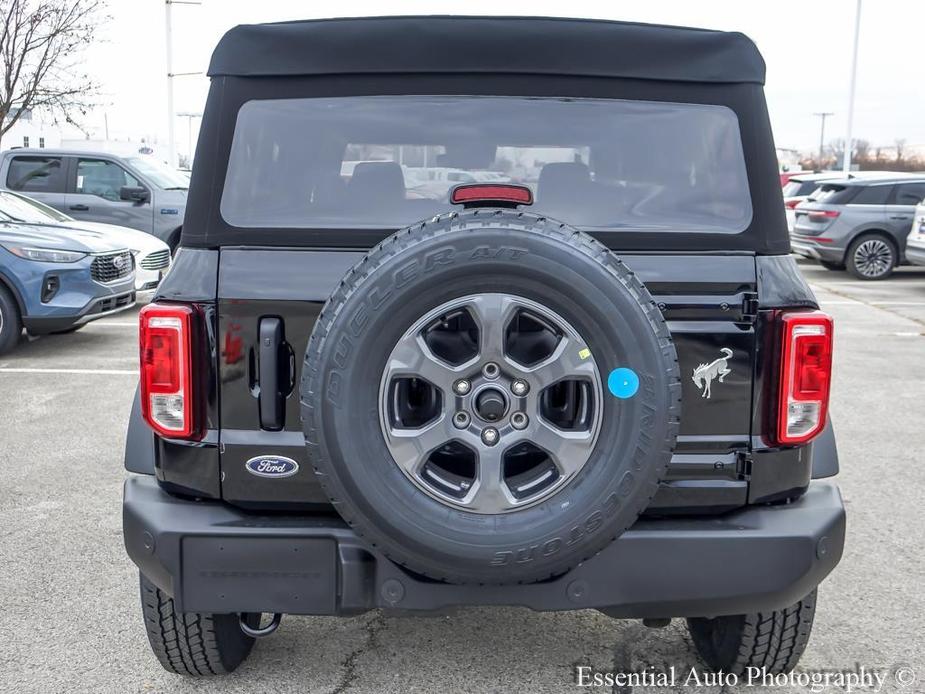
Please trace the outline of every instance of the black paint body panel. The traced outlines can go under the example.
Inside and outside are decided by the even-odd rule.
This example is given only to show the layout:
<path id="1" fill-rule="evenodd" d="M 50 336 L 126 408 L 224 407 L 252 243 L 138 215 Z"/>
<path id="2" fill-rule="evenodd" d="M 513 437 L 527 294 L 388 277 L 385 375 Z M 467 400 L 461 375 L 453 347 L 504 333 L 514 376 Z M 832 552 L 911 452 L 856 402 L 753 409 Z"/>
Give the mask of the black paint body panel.
<path id="1" fill-rule="evenodd" d="M 754 256 L 743 254 L 702 255 L 676 254 L 655 255 L 623 254 L 622 259 L 644 280 L 668 319 L 681 361 L 683 404 L 681 442 L 669 475 L 652 504 L 652 513 L 677 513 L 696 508 L 720 511 L 743 505 L 747 497 L 747 483 L 737 459 L 738 451 L 747 448 L 751 427 L 750 406 L 752 395 L 752 358 L 755 338 L 754 329 L 744 311 L 745 297 L 757 291 Z M 362 252 L 297 249 L 222 248 L 219 273 L 218 334 L 224 349 L 219 361 L 220 380 L 223 499 L 246 508 L 317 510 L 326 501 L 305 458 L 297 385 L 285 400 L 285 428 L 278 432 L 261 431 L 253 352 L 257 342 L 257 329 L 262 316 L 281 316 L 298 371 L 312 328 L 324 302 L 348 269 L 364 257 Z M 732 348 L 734 369 L 708 401 L 690 378 L 695 367 L 718 358 L 721 347 Z M 299 472 L 285 480 L 261 479 L 247 472 L 244 462 L 257 455 L 284 455 L 299 463 Z M 696 486 L 685 482 L 696 478 Z"/>
<path id="2" fill-rule="evenodd" d="M 217 284 L 219 253 L 213 250 L 180 247 L 174 257 L 171 268 L 157 289 L 155 299 L 163 301 L 198 302 L 209 303 L 215 301 Z"/>
<path id="3" fill-rule="evenodd" d="M 203 377 L 208 429 L 204 441 L 196 444 L 157 441 L 140 419 L 140 412 L 133 413 L 126 458 L 126 469 L 155 474 L 175 494 L 220 499 L 248 509 L 330 512 L 330 506 L 306 459 L 299 412 L 298 373 L 311 330 L 328 295 L 351 266 L 363 258 L 362 251 L 262 248 L 227 248 L 220 251 L 185 249 L 177 258 L 181 268 L 196 269 L 197 274 L 171 272 L 158 295 L 158 300 L 197 301 L 210 338 Z M 814 446 L 826 455 L 812 456 L 813 447 L 775 448 L 766 435 L 773 424 L 777 357 L 776 308 L 817 306 L 792 257 L 764 258 L 746 254 L 624 254 L 620 256 L 644 280 L 669 323 L 681 364 L 683 401 L 681 430 L 672 464 L 647 513 L 651 515 L 722 512 L 747 504 L 795 498 L 807 488 L 810 478 L 837 474 L 837 456 L 832 435 L 823 435 Z M 284 425 L 281 431 L 261 430 L 255 351 L 259 321 L 264 316 L 280 316 L 293 357 L 292 387 L 284 399 Z M 733 350 L 732 371 L 706 400 L 690 376 L 695 368 L 716 358 L 722 346 Z M 245 462 L 258 455 L 282 455 L 299 463 L 298 473 L 284 480 L 259 478 L 245 471 Z M 218 300 L 208 303 L 203 300 L 213 282 Z M 145 441 L 159 442 L 146 450 Z"/>

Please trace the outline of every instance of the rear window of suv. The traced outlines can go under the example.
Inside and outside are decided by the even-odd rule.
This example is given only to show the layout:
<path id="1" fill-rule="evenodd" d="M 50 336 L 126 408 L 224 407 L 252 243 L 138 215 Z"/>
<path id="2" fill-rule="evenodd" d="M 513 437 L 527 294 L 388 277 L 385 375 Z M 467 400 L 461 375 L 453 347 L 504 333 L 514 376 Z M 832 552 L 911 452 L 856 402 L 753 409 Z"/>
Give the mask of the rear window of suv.
<path id="1" fill-rule="evenodd" d="M 864 205 L 881 205 L 886 204 L 894 187 L 888 183 L 884 185 L 880 185 L 861 187 L 850 201 L 851 204 Z"/>
<path id="2" fill-rule="evenodd" d="M 817 182 L 792 179 L 782 188 L 782 193 L 785 198 L 789 197 L 806 196 L 813 192 L 819 185 Z"/>
<path id="3" fill-rule="evenodd" d="M 510 182 L 530 186 L 536 198 L 533 210 L 585 228 L 699 231 L 737 233 L 749 227 L 752 211 L 740 133 L 735 113 L 724 106 L 597 99 L 449 96 L 377 96 L 264 100 L 245 102 L 238 114 L 221 203 L 222 217 L 232 226 L 248 228 L 360 229 L 401 227 L 450 209 L 447 196 L 455 184 L 477 182 Z"/>
<path id="4" fill-rule="evenodd" d="M 857 190 L 857 187 L 845 185 L 833 184 L 823 184 L 809 195 L 809 201 L 830 204 L 847 204 L 854 196 Z"/>

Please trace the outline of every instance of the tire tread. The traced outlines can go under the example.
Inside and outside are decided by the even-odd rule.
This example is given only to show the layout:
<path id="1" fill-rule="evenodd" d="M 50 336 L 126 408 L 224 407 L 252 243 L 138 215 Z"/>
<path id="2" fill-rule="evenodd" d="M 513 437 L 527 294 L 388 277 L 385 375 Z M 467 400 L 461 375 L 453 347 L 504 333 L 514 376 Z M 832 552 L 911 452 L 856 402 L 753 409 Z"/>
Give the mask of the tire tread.
<path id="1" fill-rule="evenodd" d="M 750 668 L 764 669 L 768 674 L 787 674 L 795 668 L 808 644 L 814 619 L 817 594 L 815 590 L 798 602 L 779 610 L 712 619 L 689 619 L 688 624 L 695 647 L 706 664 L 713 669 L 739 675 L 743 674 Z M 720 627 L 732 630 L 732 635 L 718 646 L 711 637 Z"/>
<path id="2" fill-rule="evenodd" d="M 499 228 L 527 231 L 551 238 L 593 259 L 607 271 L 613 279 L 633 295 L 643 308 L 646 320 L 657 337 L 663 363 L 668 363 L 669 388 L 671 395 L 668 430 L 659 453 L 666 466 L 675 449 L 677 436 L 680 427 L 681 381 L 678 358 L 670 332 L 659 308 L 638 276 L 605 246 L 587 234 L 563 223 L 530 213 L 508 210 L 481 210 L 477 209 L 441 215 L 400 230 L 374 247 L 347 271 L 322 308 L 308 342 L 302 370 L 301 399 L 306 446 L 316 476 L 331 504 L 354 531 L 368 543 L 405 568 L 435 580 L 453 580 L 453 576 L 430 571 L 420 566 L 412 566 L 376 543 L 350 505 L 343 503 L 329 477 L 317 463 L 320 447 L 320 423 L 310 397 L 321 385 L 321 375 L 317 367 L 332 325 L 352 295 L 363 287 L 365 282 L 375 270 L 406 249 L 424 240 L 474 229 Z M 591 545 L 589 551 L 573 560 L 571 568 L 593 557 L 622 534 L 649 505 L 658 490 L 664 469 L 649 477 L 645 487 L 636 494 L 630 516 L 634 520 Z M 516 583 L 527 583 L 551 578 L 562 573 L 560 568 Z"/>
<path id="3" fill-rule="evenodd" d="M 173 599 L 142 575 L 140 579 L 142 610 L 149 643 L 160 664 L 168 671 L 185 676 L 199 677 L 226 674 L 234 670 L 247 657 L 255 640 L 239 632 L 228 631 L 229 624 L 218 625 L 219 620 L 229 621 L 237 618 L 232 615 L 216 615 L 200 613 L 179 613 L 175 611 Z"/>

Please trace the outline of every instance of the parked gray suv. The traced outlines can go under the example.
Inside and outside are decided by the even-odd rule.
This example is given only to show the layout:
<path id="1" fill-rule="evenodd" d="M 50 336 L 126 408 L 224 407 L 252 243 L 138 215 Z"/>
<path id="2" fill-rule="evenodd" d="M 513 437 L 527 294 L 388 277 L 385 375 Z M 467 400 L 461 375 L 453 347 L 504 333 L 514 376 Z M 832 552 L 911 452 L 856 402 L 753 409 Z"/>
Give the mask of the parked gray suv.
<path id="1" fill-rule="evenodd" d="M 887 278 L 896 266 L 904 261 L 906 242 L 912 223 L 915 206 L 925 198 L 925 176 L 899 175 L 893 177 L 853 178 L 825 182 L 794 210 L 795 219 L 791 236 L 793 252 L 817 260 L 826 268 L 834 270 L 846 269 L 854 276 L 863 280 L 877 280 Z"/>
<path id="2" fill-rule="evenodd" d="M 186 206 L 188 181 L 182 174 L 150 156 L 138 155 L 123 157 L 105 153 L 63 150 L 16 148 L 2 153 L 0 161 L 0 187 L 23 193 L 77 219 L 118 225 L 138 229 L 154 235 L 167 243 L 173 251 L 178 243 Z"/>

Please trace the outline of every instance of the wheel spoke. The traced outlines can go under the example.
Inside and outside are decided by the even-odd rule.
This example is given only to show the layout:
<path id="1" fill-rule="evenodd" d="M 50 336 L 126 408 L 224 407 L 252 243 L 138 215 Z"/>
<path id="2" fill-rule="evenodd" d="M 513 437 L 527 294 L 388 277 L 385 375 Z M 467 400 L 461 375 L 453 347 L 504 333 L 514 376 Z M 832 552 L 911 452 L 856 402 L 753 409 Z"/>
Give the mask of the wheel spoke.
<path id="1" fill-rule="evenodd" d="M 503 477 L 503 448 L 499 446 L 488 447 L 483 446 L 479 452 L 479 462 L 478 479 L 472 490 L 463 501 L 466 506 L 475 512 L 486 513 L 497 513 L 516 505 L 516 500 L 511 496 Z"/>
<path id="2" fill-rule="evenodd" d="M 512 297 L 500 294 L 484 294 L 473 297 L 467 306 L 478 327 L 479 333 L 479 355 L 481 360 L 505 361 L 504 348 L 505 330 L 517 307 L 517 303 Z"/>
<path id="3" fill-rule="evenodd" d="M 529 431 L 527 439 L 544 450 L 550 457 L 559 470 L 561 475 L 570 476 L 579 470 L 585 463 L 594 442 L 594 438 L 591 431 L 568 431 L 557 428 L 543 421 L 538 421 Z"/>
<path id="4" fill-rule="evenodd" d="M 390 378 L 405 376 L 420 377 L 443 391 L 445 396 L 449 396 L 454 381 L 459 378 L 469 364 L 451 365 L 443 361 L 433 354 L 420 334 L 411 334 L 403 337 L 397 344 L 391 355 L 390 360 L 387 366 Z"/>
<path id="5" fill-rule="evenodd" d="M 458 432 L 453 428 L 449 418 L 444 414 L 435 421 L 421 428 L 406 429 L 393 427 L 388 428 L 389 448 L 396 463 L 409 474 L 417 475 L 421 467 L 433 451 L 455 438 Z"/>
<path id="6" fill-rule="evenodd" d="M 593 378 L 596 372 L 595 364 L 585 344 L 578 340 L 569 337 L 563 336 L 550 356 L 538 364 L 531 367 L 521 367 L 531 382 L 534 392 L 538 392 L 547 387 L 565 379 Z"/>

